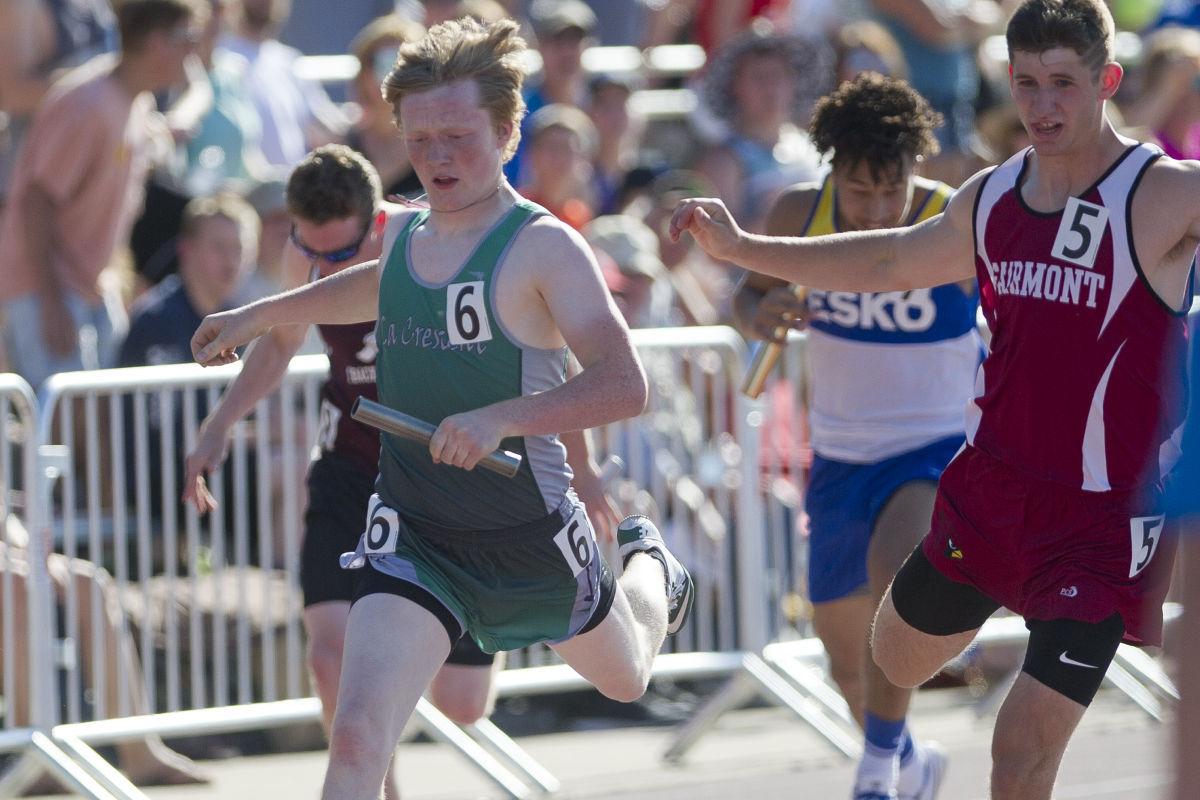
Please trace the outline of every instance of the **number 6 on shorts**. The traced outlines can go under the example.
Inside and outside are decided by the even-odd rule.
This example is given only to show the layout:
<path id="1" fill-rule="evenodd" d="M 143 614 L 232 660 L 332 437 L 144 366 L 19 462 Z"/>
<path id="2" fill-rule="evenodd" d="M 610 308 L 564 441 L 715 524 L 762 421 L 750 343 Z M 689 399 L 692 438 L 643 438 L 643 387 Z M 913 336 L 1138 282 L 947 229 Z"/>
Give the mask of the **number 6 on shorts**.
<path id="1" fill-rule="evenodd" d="M 590 565 L 594 557 L 591 530 L 585 511 L 581 508 L 576 510 L 568 524 L 555 535 L 554 540 L 561 552 L 573 575 L 577 576 Z"/>
<path id="2" fill-rule="evenodd" d="M 399 529 L 399 522 L 397 512 L 385 504 L 378 494 L 373 494 L 368 504 L 367 527 L 365 538 L 364 549 L 366 553 L 377 553 L 390 554 L 396 551 Z"/>

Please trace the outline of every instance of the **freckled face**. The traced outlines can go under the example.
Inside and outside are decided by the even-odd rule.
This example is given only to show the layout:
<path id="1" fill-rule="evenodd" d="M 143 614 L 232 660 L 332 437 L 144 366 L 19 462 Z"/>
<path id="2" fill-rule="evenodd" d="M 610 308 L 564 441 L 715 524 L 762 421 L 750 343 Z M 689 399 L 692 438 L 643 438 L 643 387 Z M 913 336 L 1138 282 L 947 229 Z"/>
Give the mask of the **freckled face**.
<path id="1" fill-rule="evenodd" d="M 476 82 L 468 80 L 442 86 L 423 92 L 404 96 L 400 103 L 399 116 L 409 158 L 427 194 L 431 208 L 437 211 L 453 211 L 468 207 L 494 191 L 501 179 L 502 153 L 512 133 L 512 123 L 496 126 L 488 111 L 481 107 L 479 90 Z"/>

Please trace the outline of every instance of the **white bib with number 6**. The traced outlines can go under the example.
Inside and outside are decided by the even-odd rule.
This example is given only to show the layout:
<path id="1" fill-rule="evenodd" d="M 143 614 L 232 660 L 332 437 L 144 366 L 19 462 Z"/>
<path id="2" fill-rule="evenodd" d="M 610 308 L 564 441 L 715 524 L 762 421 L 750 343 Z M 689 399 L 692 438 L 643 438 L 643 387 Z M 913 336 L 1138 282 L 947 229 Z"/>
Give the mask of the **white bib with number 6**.
<path id="1" fill-rule="evenodd" d="M 488 341 L 492 339 L 485 301 L 485 283 L 481 281 L 449 284 L 447 288 L 447 304 L 446 313 L 447 327 L 450 343 L 456 345 L 464 345 Z"/>
<path id="2" fill-rule="evenodd" d="M 595 557 L 594 539 L 585 509 L 579 505 L 565 527 L 558 532 L 554 539 L 573 575 L 577 576 L 589 566 Z"/>
<path id="3" fill-rule="evenodd" d="M 363 538 L 364 552 L 368 554 L 390 554 L 396 551 L 399 529 L 399 522 L 397 512 L 385 504 L 376 493 L 370 498 L 367 529 Z"/>

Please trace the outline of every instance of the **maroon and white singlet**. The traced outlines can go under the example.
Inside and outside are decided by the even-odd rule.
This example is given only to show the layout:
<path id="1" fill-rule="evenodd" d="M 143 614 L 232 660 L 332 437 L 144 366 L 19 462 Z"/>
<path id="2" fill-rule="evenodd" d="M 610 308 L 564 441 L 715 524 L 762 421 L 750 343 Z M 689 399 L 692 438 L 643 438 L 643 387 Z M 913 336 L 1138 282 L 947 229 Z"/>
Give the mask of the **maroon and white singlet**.
<path id="1" fill-rule="evenodd" d="M 1019 191 L 1028 155 L 1020 153 L 993 171 L 981 187 L 975 212 L 976 260 L 982 307 L 993 335 L 989 354 L 978 374 L 975 400 L 968 408 L 967 442 L 1016 468 L 1046 480 L 1091 491 L 1127 489 L 1157 482 L 1179 458 L 1179 442 L 1186 409 L 1187 315 L 1166 305 L 1148 285 L 1137 260 L 1130 229 L 1132 196 L 1144 172 L 1161 153 L 1156 146 L 1144 144 L 1129 148 L 1091 189 L 1069 200 L 1063 212 L 1043 213 L 1027 208 Z"/>
<path id="2" fill-rule="evenodd" d="M 319 325 L 319 333 L 326 344 L 330 365 L 329 377 L 323 385 L 318 444 L 323 451 L 334 453 L 348 459 L 363 472 L 373 476 L 378 472 L 380 443 L 378 431 L 350 417 L 353 406 L 359 395 L 377 401 L 377 389 L 375 379 L 375 361 L 377 350 L 374 332 L 375 321 L 344 325 Z"/>
<path id="3" fill-rule="evenodd" d="M 1118 611 L 1125 620 L 1127 642 L 1156 642 L 1160 636 L 1162 600 L 1173 557 L 1161 512 L 1161 480 L 1177 459 L 1186 406 L 1187 311 L 1174 310 L 1155 293 L 1141 271 L 1131 233 L 1131 200 L 1144 172 L 1162 152 L 1154 145 L 1131 145 L 1091 188 L 1068 201 L 1064 210 L 1047 214 L 1028 208 L 1020 192 L 1032 151 L 1023 151 L 992 171 L 980 188 L 974 212 L 975 256 L 983 310 L 992 333 L 990 351 L 977 376 L 976 396 L 967 408 L 967 446 L 944 473 L 924 554 L 946 576 L 970 583 L 1010 609 L 1034 619 L 1074 618 L 1095 623 Z"/>

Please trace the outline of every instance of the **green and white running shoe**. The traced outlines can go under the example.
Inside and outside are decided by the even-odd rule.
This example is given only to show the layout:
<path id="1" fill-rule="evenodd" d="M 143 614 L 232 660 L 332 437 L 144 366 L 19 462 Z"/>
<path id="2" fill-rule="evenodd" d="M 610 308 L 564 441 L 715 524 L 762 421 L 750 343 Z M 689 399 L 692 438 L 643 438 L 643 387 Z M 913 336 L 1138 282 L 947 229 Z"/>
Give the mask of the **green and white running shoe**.
<path id="1" fill-rule="evenodd" d="M 617 527 L 617 541 L 623 566 L 636 553 L 645 552 L 655 558 L 663 565 L 666 576 L 666 588 L 668 604 L 668 635 L 679 631 L 686 621 L 694 600 L 694 586 L 689 572 L 678 559 L 673 556 L 667 548 L 660 532 L 651 520 L 641 515 L 625 517 Z"/>

